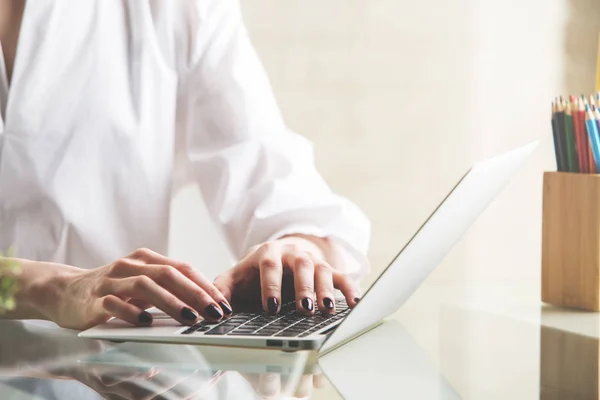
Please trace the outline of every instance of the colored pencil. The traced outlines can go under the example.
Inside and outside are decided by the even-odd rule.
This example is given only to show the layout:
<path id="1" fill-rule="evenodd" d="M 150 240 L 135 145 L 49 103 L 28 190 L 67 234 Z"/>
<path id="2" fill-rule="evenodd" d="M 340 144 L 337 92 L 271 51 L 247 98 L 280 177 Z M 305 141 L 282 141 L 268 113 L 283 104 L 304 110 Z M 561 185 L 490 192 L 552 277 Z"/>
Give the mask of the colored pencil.
<path id="1" fill-rule="evenodd" d="M 558 131 L 558 134 L 563 152 L 563 167 L 564 167 L 563 171 L 568 172 L 569 170 L 569 164 L 567 144 L 566 138 L 564 130 L 564 110 L 562 110 L 562 102 L 561 98 L 556 100 L 556 110 L 555 115 L 556 123 Z"/>
<path id="2" fill-rule="evenodd" d="M 571 103 L 567 101 L 565 107 L 565 113 L 564 118 L 565 130 L 567 141 L 567 147 L 569 154 L 569 170 L 572 172 L 580 172 L 579 163 L 577 149 L 577 142 L 576 137 L 574 132 L 574 128 L 572 110 Z"/>
<path id="3" fill-rule="evenodd" d="M 592 148 L 594 157 L 595 165 L 595 170 L 600 172 L 600 140 L 597 121 L 596 120 L 594 112 L 591 109 L 589 105 L 586 105 L 586 111 L 585 109 L 586 117 L 586 125 L 588 134 L 591 140 Z"/>
<path id="4" fill-rule="evenodd" d="M 557 123 L 559 130 L 559 135 L 565 151 L 565 171 L 569 172 L 572 171 L 572 157 L 571 148 L 566 131 L 565 124 L 565 106 L 564 101 L 561 96 L 557 103 L 557 111 L 556 113 Z"/>
<path id="5" fill-rule="evenodd" d="M 577 104 L 577 115 L 579 123 L 582 139 L 584 151 L 586 155 L 585 158 L 585 172 L 591 173 L 595 173 L 595 169 L 593 167 L 594 163 L 593 156 L 589 139 L 586 132 L 585 123 L 585 109 L 583 101 L 580 99 L 578 99 Z"/>
<path id="6" fill-rule="evenodd" d="M 599 139 L 600 141 L 600 112 L 598 108 L 599 107 L 594 107 L 593 111 L 596 122 L 597 130 L 598 128 Z"/>
<path id="7" fill-rule="evenodd" d="M 583 127 L 580 122 L 580 115 L 581 113 L 579 105 L 581 100 L 571 96 L 571 100 L 572 108 L 574 130 L 577 146 L 577 150 L 579 165 L 579 171 L 585 173 L 589 171 L 588 160 L 588 152 L 586 144 L 586 136 Z"/>
<path id="8" fill-rule="evenodd" d="M 558 124 L 556 116 L 556 104 L 554 101 L 552 104 L 552 113 L 551 120 L 553 136 L 557 169 L 559 171 L 566 171 L 565 164 L 565 155 L 564 150 L 560 136 L 560 132 L 558 128 Z"/>
<path id="9" fill-rule="evenodd" d="M 592 133 L 588 130 L 586 122 L 586 109 L 589 105 L 588 101 L 582 95 L 582 102 L 584 115 L 583 118 L 583 123 L 585 127 L 586 134 L 588 138 L 589 155 L 590 163 L 590 173 L 595 174 L 596 172 L 596 164 L 593 152 L 592 139 Z"/>
<path id="10" fill-rule="evenodd" d="M 585 114 L 585 106 L 583 101 L 580 97 L 577 101 L 577 107 L 576 114 L 578 121 L 580 129 L 580 133 L 582 138 L 582 143 L 583 151 L 585 155 L 584 160 L 585 168 L 586 169 L 582 172 L 595 173 L 594 162 L 590 141 L 586 131 Z"/>

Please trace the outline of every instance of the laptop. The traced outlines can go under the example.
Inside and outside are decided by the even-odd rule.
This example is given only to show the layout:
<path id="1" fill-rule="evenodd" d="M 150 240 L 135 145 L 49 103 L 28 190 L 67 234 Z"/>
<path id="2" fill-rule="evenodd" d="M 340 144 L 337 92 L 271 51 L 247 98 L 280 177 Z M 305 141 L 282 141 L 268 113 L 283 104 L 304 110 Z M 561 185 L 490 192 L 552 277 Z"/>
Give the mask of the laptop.
<path id="1" fill-rule="evenodd" d="M 446 197 L 377 279 L 354 308 L 350 310 L 342 299 L 336 299 L 336 312 L 332 315 L 322 315 L 317 311 L 314 316 L 308 317 L 296 312 L 294 303 L 284 305 L 278 315 L 269 315 L 260 311 L 235 313 L 230 317 L 217 323 L 202 321 L 191 327 L 185 326 L 165 315 L 156 315 L 152 327 L 134 327 L 123 321 L 116 319 L 79 333 L 79 337 L 119 341 L 178 343 L 258 348 L 274 348 L 286 351 L 307 350 L 318 350 L 320 354 L 325 354 L 377 326 L 388 316 L 397 311 L 436 267 L 536 148 L 538 141 L 489 159 L 477 163 L 467 171 Z"/>

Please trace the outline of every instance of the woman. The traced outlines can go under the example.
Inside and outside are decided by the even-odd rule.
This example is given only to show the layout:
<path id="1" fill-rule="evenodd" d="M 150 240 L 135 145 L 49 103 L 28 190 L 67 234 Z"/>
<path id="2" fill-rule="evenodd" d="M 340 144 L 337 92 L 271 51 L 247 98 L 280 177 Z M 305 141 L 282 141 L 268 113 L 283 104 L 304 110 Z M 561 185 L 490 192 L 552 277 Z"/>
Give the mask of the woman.
<path id="1" fill-rule="evenodd" d="M 0 91 L 2 118 L 0 138 L 0 248 L 16 247 L 21 267 L 16 308 L 3 317 L 49 319 L 64 327 L 85 329 L 115 316 L 136 325 L 152 324 L 152 316 L 144 310 L 154 305 L 184 324 L 193 324 L 199 316 L 216 321 L 232 313 L 233 307 L 258 299 L 266 311 L 277 314 L 283 300 L 292 295 L 300 312 L 313 314 L 315 300 L 322 311 L 334 312 L 334 287 L 341 290 L 351 308 L 359 300 L 355 277 L 365 272 L 369 225 L 362 213 L 350 202 L 333 194 L 315 169 L 310 143 L 285 128 L 268 82 L 243 25 L 238 4 L 233 0 L 104 0 L 77 2 L 62 0 L 2 0 L 1 4 L 0 41 L 2 48 Z M 211 282 L 193 267 L 162 255 L 167 251 L 168 214 L 172 192 L 191 181 L 198 182 L 211 215 L 220 226 L 240 263 Z"/>

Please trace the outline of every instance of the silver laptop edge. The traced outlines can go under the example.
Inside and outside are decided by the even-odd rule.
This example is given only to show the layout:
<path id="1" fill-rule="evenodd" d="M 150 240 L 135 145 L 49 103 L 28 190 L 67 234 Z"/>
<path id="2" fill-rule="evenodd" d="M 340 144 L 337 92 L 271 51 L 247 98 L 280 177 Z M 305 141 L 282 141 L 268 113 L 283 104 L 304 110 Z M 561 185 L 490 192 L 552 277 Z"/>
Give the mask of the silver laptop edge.
<path id="1" fill-rule="evenodd" d="M 114 319 L 107 323 L 79 333 L 81 337 L 119 341 L 130 341 L 198 344 L 258 348 L 279 348 L 285 350 L 319 349 L 320 354 L 329 352 L 378 325 L 386 317 L 398 310 L 442 260 L 483 211 L 491 202 L 537 146 L 538 141 L 476 164 L 465 174 L 412 238 L 379 276 L 375 282 L 362 297 L 361 302 L 342 319 L 310 335 L 303 337 L 233 336 L 226 335 L 212 336 L 199 332 L 188 335 L 180 334 L 186 329 L 170 318 L 155 318 L 153 327 L 133 327 L 122 321 Z"/>
<path id="2" fill-rule="evenodd" d="M 535 142 L 476 164 L 465 174 L 396 257 L 380 275 L 375 282 L 367 291 L 359 303 L 326 340 L 320 349 L 320 353 L 326 353 L 363 332 L 375 326 L 386 317 L 397 311 L 427 277 L 440 263 L 453 247 L 521 166 L 537 146 L 538 142 Z"/>

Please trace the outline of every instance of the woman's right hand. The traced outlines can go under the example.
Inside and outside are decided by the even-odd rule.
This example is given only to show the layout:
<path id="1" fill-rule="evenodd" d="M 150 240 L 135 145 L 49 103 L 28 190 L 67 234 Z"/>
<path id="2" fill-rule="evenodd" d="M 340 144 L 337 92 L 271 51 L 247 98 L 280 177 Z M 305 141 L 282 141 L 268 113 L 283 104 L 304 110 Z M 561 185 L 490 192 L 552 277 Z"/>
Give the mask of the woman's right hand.
<path id="1" fill-rule="evenodd" d="M 193 325 L 197 320 L 199 315 L 208 320 L 216 321 L 232 313 L 231 307 L 219 290 L 203 275 L 185 263 L 173 260 L 147 249 L 138 249 L 129 255 L 110 264 L 91 270 L 86 270 L 65 266 L 59 266 L 49 279 L 39 279 L 36 285 L 44 293 L 45 301 L 38 305 L 43 316 L 66 328 L 85 329 L 106 322 L 113 316 L 135 325 L 146 326 L 152 324 L 152 316 L 145 310 L 154 306 L 185 325 Z"/>

